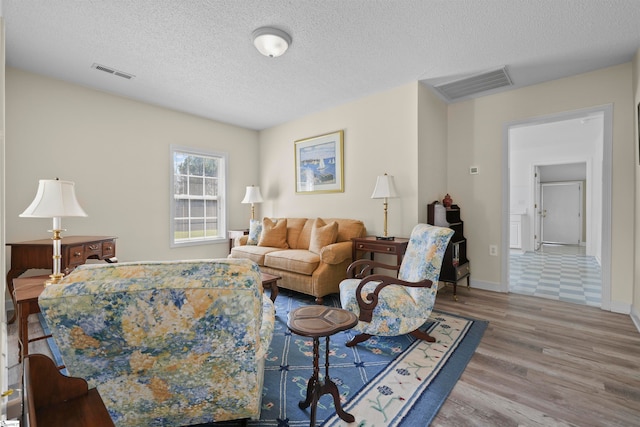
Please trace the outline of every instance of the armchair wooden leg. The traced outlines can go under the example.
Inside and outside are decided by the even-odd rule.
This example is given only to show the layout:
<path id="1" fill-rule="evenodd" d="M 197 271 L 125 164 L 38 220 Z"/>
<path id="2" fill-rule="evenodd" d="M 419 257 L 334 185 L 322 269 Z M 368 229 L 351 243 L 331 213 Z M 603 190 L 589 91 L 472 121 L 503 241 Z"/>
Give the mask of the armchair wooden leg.
<path id="1" fill-rule="evenodd" d="M 348 347 L 352 347 L 356 345 L 369 339 L 372 335 L 363 333 L 363 334 L 356 335 L 355 337 L 346 343 L 347 348 Z"/>
<path id="2" fill-rule="evenodd" d="M 431 336 L 426 332 L 417 329 L 409 333 L 413 336 L 418 339 L 427 341 L 428 342 L 435 342 L 436 340 L 435 338 Z"/>

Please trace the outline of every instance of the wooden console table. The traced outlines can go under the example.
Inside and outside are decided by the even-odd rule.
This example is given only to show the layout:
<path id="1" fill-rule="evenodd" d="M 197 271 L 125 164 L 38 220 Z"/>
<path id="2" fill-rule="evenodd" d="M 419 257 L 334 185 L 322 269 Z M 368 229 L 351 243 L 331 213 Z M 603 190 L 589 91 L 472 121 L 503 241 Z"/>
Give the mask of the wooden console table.
<path id="1" fill-rule="evenodd" d="M 14 305 L 14 313 L 7 323 L 11 323 L 16 319 L 17 306 L 14 294 L 13 280 L 29 269 L 53 269 L 53 246 L 51 238 L 38 240 L 10 243 L 6 245 L 11 247 L 11 266 L 6 278 L 6 283 Z M 61 272 L 67 274 L 79 265 L 83 264 L 90 258 L 109 261 L 116 256 L 116 237 L 110 236 L 64 236 L 61 241 Z"/>
<path id="2" fill-rule="evenodd" d="M 357 252 L 370 252 L 372 261 L 374 253 L 383 253 L 397 256 L 396 257 L 397 266 L 400 266 L 408 245 L 409 239 L 396 237 L 394 240 L 387 240 L 377 239 L 376 236 L 365 236 L 367 237 L 353 238 L 352 240 L 353 244 L 352 249 L 352 260 L 354 261 L 358 259 Z"/>

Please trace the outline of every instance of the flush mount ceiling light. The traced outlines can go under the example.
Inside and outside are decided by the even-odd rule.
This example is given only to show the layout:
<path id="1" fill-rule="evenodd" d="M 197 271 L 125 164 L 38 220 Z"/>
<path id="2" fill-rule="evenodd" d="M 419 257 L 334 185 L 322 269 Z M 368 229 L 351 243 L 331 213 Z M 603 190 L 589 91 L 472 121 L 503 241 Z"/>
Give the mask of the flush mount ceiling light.
<path id="1" fill-rule="evenodd" d="M 285 53 L 292 41 L 291 36 L 285 32 L 281 30 L 269 27 L 262 27 L 257 29 L 252 33 L 254 45 L 262 55 L 270 57 L 278 57 Z"/>

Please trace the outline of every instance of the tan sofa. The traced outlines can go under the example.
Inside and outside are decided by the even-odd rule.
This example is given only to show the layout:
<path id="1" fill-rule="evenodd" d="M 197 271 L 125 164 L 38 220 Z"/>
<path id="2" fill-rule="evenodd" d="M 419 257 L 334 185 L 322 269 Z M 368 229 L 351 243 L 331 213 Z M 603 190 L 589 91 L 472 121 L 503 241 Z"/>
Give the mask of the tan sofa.
<path id="1" fill-rule="evenodd" d="M 229 256 L 231 258 L 243 258 L 250 259 L 257 263 L 263 272 L 281 276 L 277 286 L 317 297 L 315 302 L 322 305 L 324 296 L 333 293 L 339 293 L 339 284 L 346 276 L 346 269 L 352 261 L 352 238 L 366 236 L 366 229 L 362 221 L 351 219 L 321 218 L 282 218 L 275 220 L 265 218 L 262 223 L 263 228 L 257 244 L 247 244 L 248 235 L 237 238 Z"/>

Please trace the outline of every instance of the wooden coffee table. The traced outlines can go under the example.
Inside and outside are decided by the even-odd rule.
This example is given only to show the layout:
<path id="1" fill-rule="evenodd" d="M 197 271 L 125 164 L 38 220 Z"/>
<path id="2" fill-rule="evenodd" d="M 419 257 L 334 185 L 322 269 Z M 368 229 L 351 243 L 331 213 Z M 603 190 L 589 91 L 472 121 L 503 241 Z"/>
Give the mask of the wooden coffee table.
<path id="1" fill-rule="evenodd" d="M 351 328 L 359 322 L 355 314 L 340 308 L 313 305 L 300 307 L 290 311 L 288 319 L 288 328 L 293 332 L 299 335 L 313 338 L 313 375 L 309 380 L 307 388 L 306 399 L 298 404 L 301 410 L 311 406 L 311 414 L 310 427 L 315 426 L 317 405 L 320 396 L 330 393 L 333 398 L 336 412 L 341 419 L 350 423 L 355 421 L 355 417 L 343 410 L 338 389 L 336 385 L 329 376 L 329 337 L 334 334 Z M 319 337 L 326 337 L 325 368 L 324 383 L 319 380 Z"/>
<path id="2" fill-rule="evenodd" d="M 263 289 L 267 289 L 270 290 L 270 296 L 271 300 L 275 303 L 275 301 L 278 295 L 279 290 L 277 285 L 277 281 L 281 279 L 281 276 L 278 276 L 262 272 L 261 271 Z"/>

